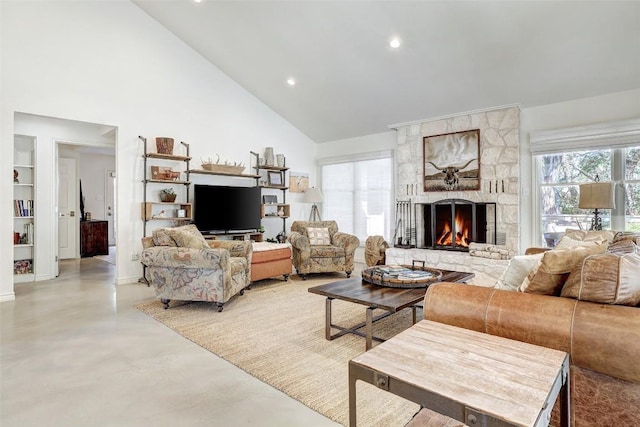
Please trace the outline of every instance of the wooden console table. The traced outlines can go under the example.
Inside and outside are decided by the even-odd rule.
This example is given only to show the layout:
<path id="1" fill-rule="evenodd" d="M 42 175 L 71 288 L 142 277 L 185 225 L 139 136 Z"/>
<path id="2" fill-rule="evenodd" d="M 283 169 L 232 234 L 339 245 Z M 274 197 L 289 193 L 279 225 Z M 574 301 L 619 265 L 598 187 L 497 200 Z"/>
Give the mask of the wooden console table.
<path id="1" fill-rule="evenodd" d="M 356 426 L 356 381 L 361 380 L 471 426 L 547 426 L 556 397 L 561 397 L 561 426 L 570 426 L 569 389 L 569 356 L 565 352 L 430 321 L 424 320 L 383 343 L 349 361 L 349 408 L 350 426 Z"/>

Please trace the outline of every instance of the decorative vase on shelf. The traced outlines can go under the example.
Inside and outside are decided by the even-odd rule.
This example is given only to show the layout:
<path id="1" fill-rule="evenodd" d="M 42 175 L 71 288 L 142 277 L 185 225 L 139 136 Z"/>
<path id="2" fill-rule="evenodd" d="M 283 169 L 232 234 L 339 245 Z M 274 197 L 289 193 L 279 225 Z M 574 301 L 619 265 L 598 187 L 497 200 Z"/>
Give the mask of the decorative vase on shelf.
<path id="1" fill-rule="evenodd" d="M 266 166 L 274 166 L 274 156 L 273 147 L 266 147 L 265 152 L 265 162 Z"/>
<path id="2" fill-rule="evenodd" d="M 278 154 L 276 155 L 277 165 L 279 167 L 284 167 L 285 165 L 285 158 L 283 154 Z"/>

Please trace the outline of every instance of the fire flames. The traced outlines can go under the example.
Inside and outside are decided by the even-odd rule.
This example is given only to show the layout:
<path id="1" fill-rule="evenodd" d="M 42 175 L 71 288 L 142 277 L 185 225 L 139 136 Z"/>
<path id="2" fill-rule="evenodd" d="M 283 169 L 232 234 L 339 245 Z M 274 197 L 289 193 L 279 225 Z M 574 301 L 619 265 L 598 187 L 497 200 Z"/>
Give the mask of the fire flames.
<path id="1" fill-rule="evenodd" d="M 462 215 L 458 210 L 455 217 L 455 246 L 467 247 L 468 248 L 471 241 L 469 227 L 465 226 L 465 222 Z M 440 237 L 436 240 L 436 244 L 442 246 L 453 246 L 453 231 L 449 221 L 444 224 Z"/>

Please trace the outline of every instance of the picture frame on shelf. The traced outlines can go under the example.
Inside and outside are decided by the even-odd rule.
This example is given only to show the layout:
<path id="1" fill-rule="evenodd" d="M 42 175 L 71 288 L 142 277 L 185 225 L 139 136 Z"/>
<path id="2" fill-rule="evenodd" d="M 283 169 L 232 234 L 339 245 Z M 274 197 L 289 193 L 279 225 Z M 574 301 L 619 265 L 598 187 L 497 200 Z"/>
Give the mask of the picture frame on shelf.
<path id="1" fill-rule="evenodd" d="M 278 171 L 268 171 L 268 184 L 271 186 L 281 186 L 283 185 L 283 181 L 282 172 Z"/>
<path id="2" fill-rule="evenodd" d="M 263 195 L 263 204 L 267 205 L 272 204 L 276 204 L 278 203 L 276 195 Z"/>

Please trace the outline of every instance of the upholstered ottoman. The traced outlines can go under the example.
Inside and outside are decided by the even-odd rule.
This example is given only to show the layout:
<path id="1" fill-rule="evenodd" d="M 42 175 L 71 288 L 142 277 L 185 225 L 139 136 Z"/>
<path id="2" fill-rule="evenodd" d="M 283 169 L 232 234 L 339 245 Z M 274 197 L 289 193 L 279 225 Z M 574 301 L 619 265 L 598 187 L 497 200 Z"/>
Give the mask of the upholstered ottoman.
<path id="1" fill-rule="evenodd" d="M 287 280 L 292 271 L 291 253 L 291 245 L 287 243 L 253 242 L 253 252 L 251 264 L 251 282 L 281 275 Z"/>

